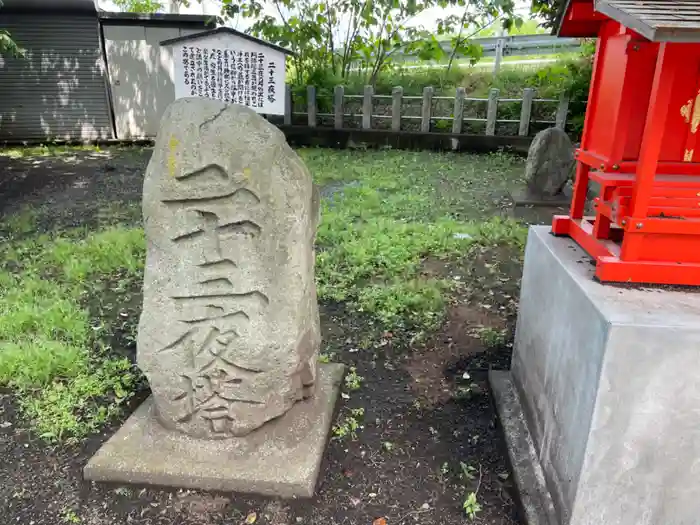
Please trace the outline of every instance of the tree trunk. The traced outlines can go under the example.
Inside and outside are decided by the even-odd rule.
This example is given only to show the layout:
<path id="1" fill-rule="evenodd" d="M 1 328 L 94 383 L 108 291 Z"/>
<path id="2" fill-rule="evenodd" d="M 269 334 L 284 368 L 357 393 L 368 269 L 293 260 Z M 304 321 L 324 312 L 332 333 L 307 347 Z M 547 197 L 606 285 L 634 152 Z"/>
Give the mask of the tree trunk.
<path id="1" fill-rule="evenodd" d="M 177 14 L 179 14 L 180 8 L 180 4 L 179 0 L 167 0 L 166 3 L 166 8 L 168 13 Z"/>

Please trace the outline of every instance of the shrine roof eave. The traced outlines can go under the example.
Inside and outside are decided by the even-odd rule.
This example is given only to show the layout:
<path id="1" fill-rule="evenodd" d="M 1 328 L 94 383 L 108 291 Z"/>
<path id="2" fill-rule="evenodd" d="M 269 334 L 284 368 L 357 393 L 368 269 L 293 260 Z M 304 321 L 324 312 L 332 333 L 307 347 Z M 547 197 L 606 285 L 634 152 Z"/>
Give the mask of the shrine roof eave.
<path id="1" fill-rule="evenodd" d="M 657 42 L 700 43 L 700 0 L 567 0 L 563 5 L 557 24 L 556 34 L 561 37 L 597 37 L 602 23 L 608 20 L 613 20 L 630 29 L 650 41 Z"/>
<path id="2" fill-rule="evenodd" d="M 593 0 L 568 0 L 564 5 L 559 17 L 556 32 L 557 36 L 562 37 L 575 37 L 582 38 L 597 37 L 602 23 L 610 17 L 595 11 Z"/>
<path id="3" fill-rule="evenodd" d="M 651 41 L 656 42 L 700 43 L 700 0 L 595 0 L 595 10 L 629 28 Z"/>

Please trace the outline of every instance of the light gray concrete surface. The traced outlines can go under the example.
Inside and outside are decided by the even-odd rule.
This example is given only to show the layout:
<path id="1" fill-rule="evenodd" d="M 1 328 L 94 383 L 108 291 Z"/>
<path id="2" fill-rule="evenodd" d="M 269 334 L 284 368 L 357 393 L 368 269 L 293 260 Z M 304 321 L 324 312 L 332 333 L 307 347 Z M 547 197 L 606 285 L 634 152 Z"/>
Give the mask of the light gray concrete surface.
<path id="1" fill-rule="evenodd" d="M 593 280 L 594 269 L 587 255 L 570 239 L 551 237 L 548 226 L 531 228 L 527 246 L 512 371 L 512 378 L 524 410 L 537 454 L 562 525 L 686 525 L 698 523 L 700 452 L 700 293 L 675 290 L 624 288 L 601 284 Z"/>
<path id="2" fill-rule="evenodd" d="M 515 384 L 521 394 L 531 431 L 555 503 L 564 524 L 569 517 L 586 448 L 588 431 L 594 407 L 599 373 L 603 358 L 608 329 L 607 324 L 591 301 L 572 279 L 572 275 L 549 247 L 557 245 L 564 259 L 572 258 L 573 270 L 580 271 L 581 280 L 589 278 L 586 274 L 589 264 L 586 254 L 565 240 L 555 239 L 548 234 L 549 226 L 531 229 L 527 244 L 512 369 Z"/>
<path id="3" fill-rule="evenodd" d="M 295 404 L 284 416 L 272 421 L 245 437 L 220 440 L 202 440 L 163 427 L 152 414 L 153 406 L 151 397 L 142 404 L 111 439 L 105 443 L 84 469 L 85 480 L 155 485 L 210 490 L 252 493 L 287 498 L 313 496 L 333 417 L 334 411 L 344 372 L 344 365 L 323 363 L 319 367 L 318 386 L 315 396 Z"/>
<path id="4" fill-rule="evenodd" d="M 558 520 L 550 493 L 547 488 L 544 476 L 519 398 L 514 386 L 509 372 L 492 370 L 489 374 L 489 381 L 496 405 L 508 448 L 510 464 L 518 491 L 519 503 L 527 525 L 558 525 Z"/>

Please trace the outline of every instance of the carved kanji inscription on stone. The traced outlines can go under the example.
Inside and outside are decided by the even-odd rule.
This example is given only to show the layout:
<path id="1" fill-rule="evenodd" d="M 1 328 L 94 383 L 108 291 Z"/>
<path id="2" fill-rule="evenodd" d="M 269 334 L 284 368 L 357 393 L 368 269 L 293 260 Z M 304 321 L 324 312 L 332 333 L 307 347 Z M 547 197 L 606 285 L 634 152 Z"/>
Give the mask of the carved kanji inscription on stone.
<path id="1" fill-rule="evenodd" d="M 313 393 L 320 336 L 315 287 L 313 246 L 319 208 L 308 169 L 286 144 L 283 134 L 248 108 L 204 99 L 180 99 L 167 110 L 144 182 L 144 216 L 147 245 L 143 311 L 139 327 L 138 362 L 150 381 L 160 423 L 199 438 L 218 439 L 244 435 L 288 411 L 294 403 Z"/>

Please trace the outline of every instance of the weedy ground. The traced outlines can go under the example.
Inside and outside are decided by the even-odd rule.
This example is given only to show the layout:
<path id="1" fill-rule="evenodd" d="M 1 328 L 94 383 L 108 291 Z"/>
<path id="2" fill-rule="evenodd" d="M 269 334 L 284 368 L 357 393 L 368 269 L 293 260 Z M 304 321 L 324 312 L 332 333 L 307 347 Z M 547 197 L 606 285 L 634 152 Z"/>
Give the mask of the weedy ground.
<path id="1" fill-rule="evenodd" d="M 347 363 L 348 369 L 317 495 L 310 504 L 192 491 L 90 485 L 82 481 L 81 470 L 88 458 L 148 393 L 147 384 L 134 365 L 144 256 L 144 237 L 140 222 L 141 184 L 150 149 L 42 148 L 4 150 L 0 161 L 0 256 L 4 262 L 0 271 L 0 449 L 3 453 L 0 513 L 9 521 L 43 523 L 232 524 L 254 519 L 258 524 L 362 524 L 383 518 L 389 523 L 485 523 L 497 525 L 517 523 L 503 448 L 487 392 L 486 373 L 491 366 L 507 368 L 526 228 L 507 217 L 508 193 L 522 184 L 523 160 L 503 154 L 477 155 L 420 152 L 300 150 L 322 193 L 322 218 L 317 237 L 317 279 L 324 337 L 322 360 Z"/>

